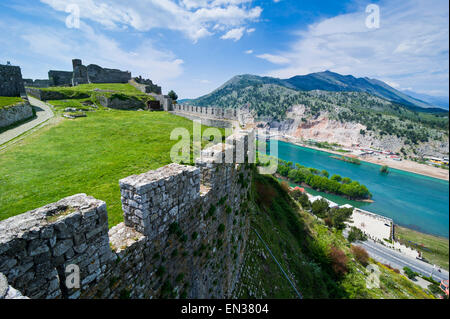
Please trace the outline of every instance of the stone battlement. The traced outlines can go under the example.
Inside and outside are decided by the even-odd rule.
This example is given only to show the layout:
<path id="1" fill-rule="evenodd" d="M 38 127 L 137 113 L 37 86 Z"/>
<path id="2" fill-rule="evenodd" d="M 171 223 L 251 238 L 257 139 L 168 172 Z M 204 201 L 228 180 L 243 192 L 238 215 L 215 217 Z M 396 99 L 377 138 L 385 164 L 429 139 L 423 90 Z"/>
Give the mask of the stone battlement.
<path id="1" fill-rule="evenodd" d="M 240 266 L 249 229 L 249 222 L 246 216 L 251 177 L 251 166 L 243 161 L 254 140 L 254 132 L 240 132 L 228 137 L 225 145 L 217 145 L 204 151 L 194 166 L 171 164 L 153 171 L 125 178 L 119 181 L 121 193 L 124 222 L 108 230 L 108 216 L 105 202 L 83 194 L 75 195 L 37 209 L 0 222 L 0 272 L 6 276 L 9 285 L 29 298 L 157 298 L 161 297 L 220 298 L 230 297 L 240 274 Z M 80 288 L 65 285 L 71 274 L 68 270 L 74 265 L 80 270 Z M 230 163 L 219 162 L 231 156 L 234 161 Z M 243 145 L 243 151 L 239 151 L 239 144 Z"/>
<path id="2" fill-rule="evenodd" d="M 205 125 L 215 126 L 222 127 L 233 127 L 229 122 L 233 121 L 239 122 L 240 126 L 245 126 L 246 124 L 254 122 L 254 116 L 249 110 L 243 109 L 222 108 L 212 107 L 205 107 L 195 106 L 183 104 L 177 104 L 173 106 L 173 112 L 174 114 L 188 118 L 192 120 L 199 119 L 205 120 Z"/>

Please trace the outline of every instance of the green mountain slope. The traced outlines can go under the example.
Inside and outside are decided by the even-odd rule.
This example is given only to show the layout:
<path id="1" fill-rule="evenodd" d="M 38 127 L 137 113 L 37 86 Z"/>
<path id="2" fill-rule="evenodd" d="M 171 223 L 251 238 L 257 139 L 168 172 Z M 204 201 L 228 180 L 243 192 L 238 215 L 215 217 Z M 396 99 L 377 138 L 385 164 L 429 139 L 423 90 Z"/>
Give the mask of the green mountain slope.
<path id="1" fill-rule="evenodd" d="M 298 295 L 267 249 L 266 244 L 303 298 L 365 298 L 369 299 L 388 298 L 434 298 L 431 294 L 385 266 L 371 261 L 377 265 L 381 272 L 379 288 L 367 289 L 366 282 L 369 274 L 364 265 L 357 261 L 350 248 L 350 243 L 343 237 L 341 232 L 327 226 L 302 209 L 300 205 L 293 200 L 274 177 L 260 175 L 255 172 L 253 179 L 252 201 L 248 212 L 252 228 L 247 245 L 240 281 L 235 290 L 235 296 L 241 298 L 298 298 Z M 331 250 L 337 250 L 346 256 L 340 262 L 332 256 Z M 337 262 L 344 266 L 341 270 L 336 267 Z M 262 237 L 263 243 L 257 233 Z"/>
<path id="2" fill-rule="evenodd" d="M 286 84 L 286 81 L 267 77 L 262 77 L 251 75 L 240 75 L 234 77 L 223 85 L 209 94 L 193 100 L 186 101 L 185 103 L 199 106 L 212 106 L 226 108 L 247 108 L 254 111 L 261 120 L 285 120 L 287 111 L 294 105 L 304 105 L 307 110 L 302 118 L 306 121 L 315 120 L 320 114 L 327 113 L 330 119 L 338 120 L 342 122 L 355 122 L 366 126 L 368 131 L 374 131 L 381 135 L 393 135 L 406 138 L 411 145 L 432 140 L 446 140 L 448 125 L 448 112 L 442 109 L 420 107 L 395 103 L 360 90 L 356 92 L 316 90 L 306 91 L 299 90 L 294 87 L 302 87 L 305 78 L 296 77 L 295 81 Z M 314 74 L 312 83 L 328 83 L 323 89 L 343 88 L 342 81 L 327 73 L 324 80 L 322 74 Z M 353 87 L 362 86 L 360 79 L 352 77 L 349 81 L 346 76 L 346 83 L 351 83 Z M 390 91 L 386 88 L 386 96 Z M 378 87 L 382 87 L 382 84 L 378 83 Z M 364 79 L 364 83 L 369 81 Z"/>

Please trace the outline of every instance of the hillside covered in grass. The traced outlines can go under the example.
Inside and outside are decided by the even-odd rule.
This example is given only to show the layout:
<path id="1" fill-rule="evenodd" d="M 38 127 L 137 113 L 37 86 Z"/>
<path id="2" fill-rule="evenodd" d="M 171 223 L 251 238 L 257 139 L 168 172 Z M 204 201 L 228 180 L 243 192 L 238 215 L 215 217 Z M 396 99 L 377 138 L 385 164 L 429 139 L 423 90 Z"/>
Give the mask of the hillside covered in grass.
<path id="1" fill-rule="evenodd" d="M 0 152 L 0 220 L 40 207 L 78 193 L 85 193 L 107 202 L 110 226 L 123 221 L 119 185 L 119 180 L 130 175 L 143 173 L 171 163 L 170 149 L 177 141 L 170 141 L 171 131 L 175 128 L 185 128 L 192 133 L 192 121 L 163 112 L 123 111 L 100 108 L 93 112 L 89 112 L 87 117 L 74 120 L 62 119 L 55 124 L 47 126 Z"/>
<path id="2" fill-rule="evenodd" d="M 368 259 L 361 258 L 359 254 L 343 236 L 341 231 L 329 227 L 312 215 L 304 211 L 298 203 L 294 201 L 278 181 L 272 177 L 260 175 L 255 172 L 252 193 L 254 206 L 250 210 L 251 228 L 249 240 L 246 248 L 245 261 L 241 275 L 241 281 L 235 292 L 236 296 L 242 298 L 299 298 L 296 293 L 273 259 L 256 233 L 260 235 L 291 280 L 303 298 L 413 298 L 434 298 L 430 292 L 424 290 L 390 268 Z M 370 273 L 365 267 L 370 263 L 375 264 L 381 272 L 379 288 L 370 289 L 365 286 Z"/>

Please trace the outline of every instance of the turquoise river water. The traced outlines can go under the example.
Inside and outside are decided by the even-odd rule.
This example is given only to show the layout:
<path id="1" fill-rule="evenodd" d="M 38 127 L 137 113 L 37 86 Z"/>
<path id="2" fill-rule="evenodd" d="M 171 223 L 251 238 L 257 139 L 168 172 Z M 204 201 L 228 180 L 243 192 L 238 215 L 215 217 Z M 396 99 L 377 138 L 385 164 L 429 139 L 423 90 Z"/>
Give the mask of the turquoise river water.
<path id="1" fill-rule="evenodd" d="M 332 154 L 299 146 L 289 143 L 278 141 L 278 157 L 284 160 L 310 167 L 327 170 L 331 175 L 336 174 L 353 179 L 367 186 L 373 196 L 374 203 L 368 203 L 351 201 L 341 197 L 309 190 L 312 194 L 319 194 L 339 204 L 348 203 L 352 205 L 393 219 L 396 224 L 423 232 L 448 238 L 449 234 L 449 182 L 442 180 L 390 168 L 389 174 L 381 174 L 379 165 L 361 161 L 361 165 L 357 165 L 331 158 Z"/>

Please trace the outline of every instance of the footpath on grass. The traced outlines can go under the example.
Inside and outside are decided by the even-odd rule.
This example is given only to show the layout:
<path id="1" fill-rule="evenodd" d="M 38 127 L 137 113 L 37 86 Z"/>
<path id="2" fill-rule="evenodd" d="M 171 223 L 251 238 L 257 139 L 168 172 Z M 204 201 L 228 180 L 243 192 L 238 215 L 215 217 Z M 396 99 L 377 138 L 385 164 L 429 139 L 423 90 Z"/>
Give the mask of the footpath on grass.
<path id="1" fill-rule="evenodd" d="M 29 96 L 29 101 L 31 105 L 35 108 L 36 112 L 36 117 L 33 119 L 18 126 L 4 132 L 0 134 L 0 146 L 10 141 L 28 131 L 43 123 L 54 116 L 54 114 L 50 107 L 45 103 L 39 100 Z"/>

